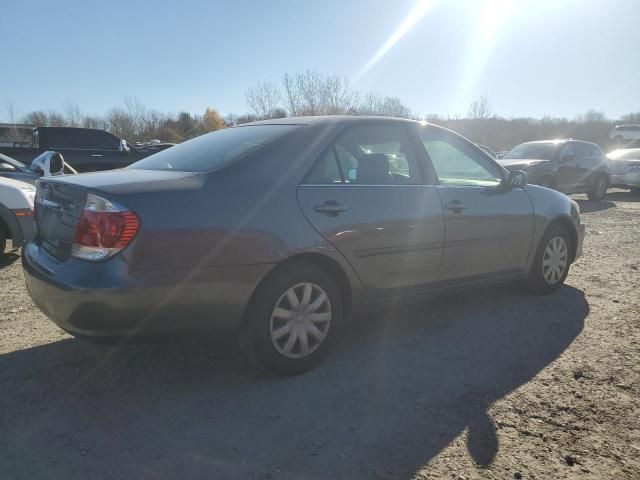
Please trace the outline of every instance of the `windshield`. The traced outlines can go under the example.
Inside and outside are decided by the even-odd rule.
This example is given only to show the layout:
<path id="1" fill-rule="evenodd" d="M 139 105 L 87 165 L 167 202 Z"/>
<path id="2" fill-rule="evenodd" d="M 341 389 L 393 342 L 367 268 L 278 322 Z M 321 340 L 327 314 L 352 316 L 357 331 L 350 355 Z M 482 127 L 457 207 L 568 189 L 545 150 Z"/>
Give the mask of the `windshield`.
<path id="1" fill-rule="evenodd" d="M 229 128 L 210 133 L 167 149 L 132 164 L 127 168 L 150 170 L 172 170 L 194 172 L 201 172 L 214 169 L 267 142 L 298 127 L 291 125 L 254 125 L 241 127 Z"/>
<path id="2" fill-rule="evenodd" d="M 553 158 L 553 155 L 557 145 L 556 143 L 524 143 L 515 147 L 504 156 L 503 159 L 544 159 L 549 160 Z"/>

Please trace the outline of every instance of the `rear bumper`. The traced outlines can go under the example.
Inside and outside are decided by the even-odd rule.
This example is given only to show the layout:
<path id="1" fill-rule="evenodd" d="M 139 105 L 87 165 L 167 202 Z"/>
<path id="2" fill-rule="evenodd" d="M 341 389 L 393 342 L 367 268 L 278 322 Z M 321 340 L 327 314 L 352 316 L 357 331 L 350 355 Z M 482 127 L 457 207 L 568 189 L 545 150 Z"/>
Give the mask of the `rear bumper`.
<path id="1" fill-rule="evenodd" d="M 612 174 L 610 180 L 610 185 L 615 186 L 640 187 L 640 172 L 631 172 L 633 173 L 617 174 Z"/>
<path id="2" fill-rule="evenodd" d="M 26 245 L 22 258 L 27 288 L 33 301 L 52 321 L 65 330 L 77 336 L 101 338 L 108 337 L 124 337 L 162 333 L 220 333 L 236 331 L 241 324 L 244 309 L 256 285 L 273 266 L 259 265 L 231 267 L 219 267 L 165 271 L 132 271 L 124 260 L 118 256 L 106 262 L 94 263 L 73 259 L 61 263 L 32 241 Z"/>

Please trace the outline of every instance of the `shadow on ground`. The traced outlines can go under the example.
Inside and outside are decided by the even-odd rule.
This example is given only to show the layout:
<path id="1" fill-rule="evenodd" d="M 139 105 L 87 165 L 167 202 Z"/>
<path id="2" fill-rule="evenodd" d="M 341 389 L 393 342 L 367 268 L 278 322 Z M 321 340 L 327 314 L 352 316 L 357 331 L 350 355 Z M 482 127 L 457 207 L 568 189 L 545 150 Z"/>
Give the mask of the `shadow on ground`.
<path id="1" fill-rule="evenodd" d="M 291 378 L 274 378 L 245 364 L 231 347 L 202 343 L 180 343 L 109 347 L 93 346 L 77 340 L 67 340 L 0 356 L 0 478 L 8 478 L 384 478 L 407 478 L 427 463 L 464 430 L 468 428 L 468 451 L 478 465 L 489 466 L 501 446 L 494 424 L 485 412 L 490 404 L 525 383 L 556 359 L 580 333 L 589 309 L 582 292 L 566 286 L 552 296 L 542 297 L 528 296 L 513 288 L 490 289 L 437 300 L 409 309 L 382 314 L 349 326 L 323 365 L 308 374 Z"/>
<path id="2" fill-rule="evenodd" d="M 15 252 L 9 252 L 4 254 L 0 254 L 0 269 L 4 268 L 12 264 L 21 257 Z"/>
<path id="3" fill-rule="evenodd" d="M 598 201 L 596 200 L 576 199 L 575 201 L 579 204 L 581 213 L 588 213 L 606 210 L 610 208 L 614 208 L 617 206 L 614 202 L 607 200 Z M 606 199 L 610 198 L 609 194 Z"/>
<path id="4" fill-rule="evenodd" d="M 607 200 L 621 201 L 626 202 L 640 202 L 640 194 L 635 192 L 618 190 L 618 191 L 608 193 L 606 197 Z"/>

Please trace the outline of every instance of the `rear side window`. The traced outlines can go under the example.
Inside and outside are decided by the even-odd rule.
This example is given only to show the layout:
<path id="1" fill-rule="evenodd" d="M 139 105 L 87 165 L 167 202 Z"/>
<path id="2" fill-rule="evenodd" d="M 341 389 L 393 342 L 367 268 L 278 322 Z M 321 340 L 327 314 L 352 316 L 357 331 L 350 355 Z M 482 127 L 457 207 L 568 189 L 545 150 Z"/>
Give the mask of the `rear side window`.
<path id="1" fill-rule="evenodd" d="M 229 128 L 206 134 L 157 153 L 132 164 L 127 168 L 153 170 L 170 170 L 194 172 L 202 172 L 214 169 L 276 138 L 289 132 L 298 127 L 291 125 L 254 125 L 250 126 Z"/>
<path id="2" fill-rule="evenodd" d="M 592 155 L 591 151 L 586 143 L 576 143 L 575 146 L 576 153 L 576 157 L 578 160 L 583 159 L 587 159 L 591 157 Z"/>
<path id="3" fill-rule="evenodd" d="M 410 138 L 402 125 L 372 124 L 354 126 L 346 130 L 325 152 L 314 166 L 304 181 L 308 184 L 355 184 L 366 185 L 421 184 L 422 180 L 417 161 Z"/>

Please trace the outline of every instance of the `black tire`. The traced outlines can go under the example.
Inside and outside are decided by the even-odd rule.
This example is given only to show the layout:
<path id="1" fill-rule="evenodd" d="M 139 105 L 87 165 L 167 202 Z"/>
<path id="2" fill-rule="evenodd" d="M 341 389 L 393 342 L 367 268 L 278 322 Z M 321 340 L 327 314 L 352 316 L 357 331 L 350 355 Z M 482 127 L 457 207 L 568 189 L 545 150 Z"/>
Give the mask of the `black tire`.
<path id="1" fill-rule="evenodd" d="M 608 178 L 604 175 L 599 175 L 594 181 L 591 189 L 587 193 L 588 199 L 594 201 L 601 201 L 605 198 L 608 186 Z"/>
<path id="2" fill-rule="evenodd" d="M 336 330 L 342 321 L 343 308 L 341 295 L 335 280 L 329 273 L 311 264 L 299 262 L 282 267 L 267 278 L 255 294 L 248 311 L 246 338 L 249 342 L 252 353 L 262 366 L 271 372 L 282 375 L 296 375 L 312 369 L 320 362 L 330 347 Z M 319 340 L 308 333 L 304 333 L 308 345 L 316 347 L 307 355 L 291 358 L 281 351 L 287 347 L 272 339 L 271 332 L 277 330 L 275 322 L 282 322 L 279 327 L 298 321 L 305 322 L 306 318 L 296 318 L 289 320 L 280 319 L 273 314 L 276 307 L 289 304 L 289 299 L 285 300 L 286 292 L 293 288 L 302 296 L 307 283 L 319 288 L 313 291 L 318 295 L 306 303 L 310 306 L 321 297 L 321 292 L 325 293 L 329 301 L 324 303 L 322 315 L 327 315 L 327 307 L 330 319 L 326 325 L 321 325 L 320 330 L 325 328 L 323 340 Z M 303 347 L 301 337 L 297 336 L 293 341 L 291 355 L 301 355 Z M 295 336 L 290 329 L 283 337 L 284 343 Z M 296 315 L 310 317 L 315 314 L 296 313 Z M 303 295 L 301 305 L 305 299 Z"/>
<path id="3" fill-rule="evenodd" d="M 570 262 L 573 257 L 575 246 L 569 233 L 562 225 L 555 223 L 550 226 L 545 233 L 542 238 L 536 252 L 530 274 L 526 281 L 526 285 L 529 290 L 535 293 L 542 294 L 550 294 L 562 286 L 568 274 L 570 266 Z M 565 259 L 566 263 L 564 270 L 557 278 L 550 281 L 545 278 L 545 268 L 543 263 L 546 259 L 546 255 L 545 251 L 552 241 L 558 237 L 561 238 L 566 246 L 566 255 Z"/>

